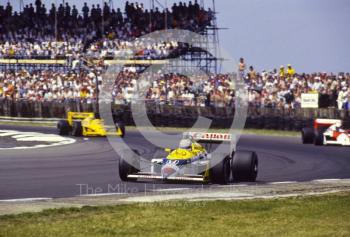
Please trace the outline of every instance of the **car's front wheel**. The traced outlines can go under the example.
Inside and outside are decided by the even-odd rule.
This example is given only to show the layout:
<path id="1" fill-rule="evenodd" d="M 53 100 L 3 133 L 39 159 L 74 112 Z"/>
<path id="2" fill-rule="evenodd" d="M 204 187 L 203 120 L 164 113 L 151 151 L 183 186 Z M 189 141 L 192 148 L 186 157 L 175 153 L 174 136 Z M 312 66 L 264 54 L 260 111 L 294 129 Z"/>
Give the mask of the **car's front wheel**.
<path id="1" fill-rule="evenodd" d="M 139 164 L 139 158 L 135 156 L 139 156 L 139 152 L 135 150 L 131 152 L 128 150 L 123 153 L 125 157 L 121 157 L 119 161 L 119 175 L 121 180 L 124 181 L 136 181 L 136 179 L 130 178 L 128 178 L 128 175 L 138 173 L 140 168 L 138 164 Z"/>
<path id="2" fill-rule="evenodd" d="M 212 183 L 221 184 L 228 184 L 230 181 L 230 176 L 231 172 L 230 167 L 230 161 L 229 157 L 227 157 L 223 159 L 217 164 L 213 167 L 211 168 L 210 173 L 210 178 Z"/>

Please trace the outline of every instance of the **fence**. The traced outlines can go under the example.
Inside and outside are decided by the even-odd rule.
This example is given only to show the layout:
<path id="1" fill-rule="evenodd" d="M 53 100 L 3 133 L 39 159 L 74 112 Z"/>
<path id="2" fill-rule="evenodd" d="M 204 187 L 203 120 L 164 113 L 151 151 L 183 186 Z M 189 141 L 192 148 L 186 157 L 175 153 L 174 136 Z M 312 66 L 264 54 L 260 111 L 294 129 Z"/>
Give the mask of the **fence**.
<path id="1" fill-rule="evenodd" d="M 28 70 L 43 70 L 62 71 L 67 72 L 71 67 L 66 59 L 57 59 L 53 60 L 49 59 L 20 59 L 16 58 L 10 59 L 5 59 L 1 58 L 0 61 L 0 70 L 3 71 L 12 70 L 17 71 L 25 69 Z"/>
<path id="2" fill-rule="evenodd" d="M 85 68 L 81 66 L 83 62 L 78 60 L 74 64 L 73 58 L 67 57 L 68 58 L 56 59 L 38 59 L 40 58 L 32 59 L 10 58 L 0 58 L 0 71 L 6 71 L 10 70 L 17 71 L 25 69 L 26 70 L 46 70 L 64 72 L 74 71 L 79 72 Z M 168 60 L 158 59 L 160 60 L 138 59 L 127 60 L 121 59 L 107 59 L 107 58 L 103 60 L 105 65 L 131 65 L 138 68 L 143 69 L 147 66 L 152 65 L 164 65 L 170 62 Z M 94 65 L 98 65 L 101 61 L 96 59 L 91 58 L 87 58 L 83 61 L 88 61 Z"/>
<path id="3" fill-rule="evenodd" d="M 246 128 L 289 130 L 299 130 L 303 127 L 311 124 L 314 118 L 323 118 L 348 119 L 350 114 L 346 111 L 333 108 L 321 109 L 295 109 L 255 108 L 249 108 L 246 124 Z M 155 126 L 174 127 L 191 127 L 195 122 L 199 115 L 212 119 L 212 127 L 221 128 L 226 128 L 230 126 L 235 112 L 234 108 L 198 107 L 174 106 L 150 103 L 146 104 L 147 114 L 150 120 Z M 97 112 L 96 104 L 92 104 L 77 102 L 41 102 L 22 100 L 16 101 L 5 99 L 0 99 L 0 116 L 31 118 L 64 118 L 67 111 L 88 112 Z M 133 117 L 130 106 L 122 105 L 113 105 L 111 108 L 115 117 L 121 119 L 128 125 L 134 125 Z"/>

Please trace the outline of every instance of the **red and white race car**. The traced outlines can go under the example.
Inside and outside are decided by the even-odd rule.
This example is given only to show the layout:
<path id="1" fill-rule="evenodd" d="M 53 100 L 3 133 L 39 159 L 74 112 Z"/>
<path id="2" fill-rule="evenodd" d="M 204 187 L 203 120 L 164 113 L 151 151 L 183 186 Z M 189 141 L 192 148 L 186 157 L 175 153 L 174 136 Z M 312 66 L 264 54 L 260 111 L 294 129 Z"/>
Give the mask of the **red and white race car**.
<path id="1" fill-rule="evenodd" d="M 315 119 L 313 128 L 302 128 L 302 140 L 303 144 L 314 144 L 319 146 L 324 145 L 335 145 L 350 146 L 350 130 L 343 129 L 343 125 L 342 120 L 330 119 Z"/>

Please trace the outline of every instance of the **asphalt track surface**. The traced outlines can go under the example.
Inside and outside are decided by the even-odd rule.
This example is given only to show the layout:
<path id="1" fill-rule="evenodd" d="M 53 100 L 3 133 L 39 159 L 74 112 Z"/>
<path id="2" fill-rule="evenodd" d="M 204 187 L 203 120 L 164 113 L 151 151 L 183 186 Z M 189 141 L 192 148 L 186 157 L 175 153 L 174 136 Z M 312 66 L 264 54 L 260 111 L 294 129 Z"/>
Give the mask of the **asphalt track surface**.
<path id="1" fill-rule="evenodd" d="M 125 183 L 120 181 L 118 173 L 118 157 L 106 138 L 78 138 L 76 143 L 70 145 L 28 150 L 0 150 L 0 200 L 7 199 L 37 198 L 42 197 L 56 198 L 61 197 L 69 197 L 89 194 L 108 193 L 143 192 L 155 189 L 190 188 L 207 188 L 211 185 L 189 184 L 137 183 Z M 257 152 L 259 159 L 259 172 L 256 185 L 269 182 L 298 181 L 308 181 L 318 179 L 333 179 L 350 178 L 350 148 L 333 146 L 323 147 L 316 147 L 312 145 L 302 145 L 299 137 L 282 137 L 247 135 L 243 135 L 238 144 L 238 150 L 253 150 Z M 151 153 L 155 151 L 155 147 L 150 144 L 139 134 L 135 132 L 127 132 L 125 139 L 128 144 L 142 153 Z M 32 131 L 52 134 L 57 132 L 54 128 L 26 127 L 0 126 L 1 129 L 24 131 Z"/>

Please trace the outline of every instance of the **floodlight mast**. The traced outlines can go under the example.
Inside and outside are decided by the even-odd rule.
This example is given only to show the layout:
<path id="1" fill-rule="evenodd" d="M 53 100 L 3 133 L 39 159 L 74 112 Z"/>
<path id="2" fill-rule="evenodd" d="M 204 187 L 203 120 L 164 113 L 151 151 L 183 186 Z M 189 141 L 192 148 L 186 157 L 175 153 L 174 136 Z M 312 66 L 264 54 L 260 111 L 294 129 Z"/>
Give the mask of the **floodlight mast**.
<path id="1" fill-rule="evenodd" d="M 24 5 L 24 1 L 23 0 L 19 0 L 19 9 L 21 13 L 23 10 Z M 7 1 L 10 2 L 9 0 Z"/>

